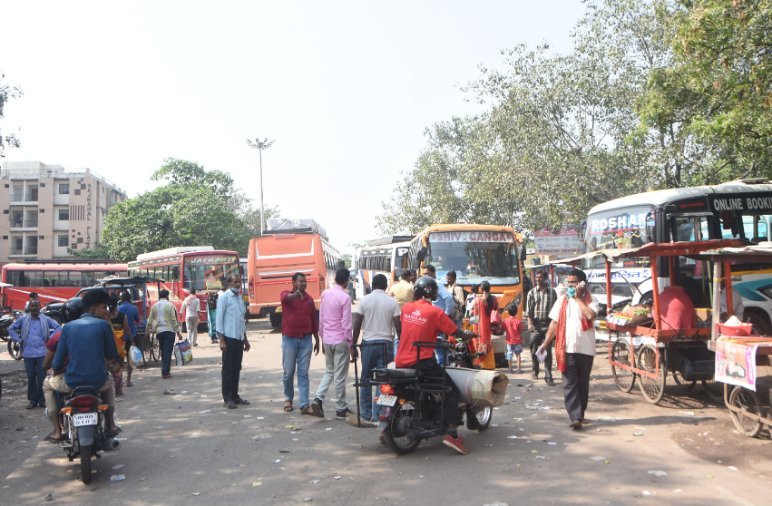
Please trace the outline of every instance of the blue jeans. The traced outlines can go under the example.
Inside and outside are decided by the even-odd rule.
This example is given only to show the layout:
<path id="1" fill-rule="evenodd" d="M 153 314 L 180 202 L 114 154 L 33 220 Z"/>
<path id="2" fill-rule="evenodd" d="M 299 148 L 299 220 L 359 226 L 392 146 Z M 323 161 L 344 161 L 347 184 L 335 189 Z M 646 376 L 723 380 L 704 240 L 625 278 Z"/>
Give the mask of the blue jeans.
<path id="1" fill-rule="evenodd" d="M 309 405 L 309 370 L 313 346 L 311 334 L 308 334 L 301 338 L 282 336 L 282 354 L 283 376 L 283 384 L 285 400 L 293 401 L 294 397 L 294 377 L 297 370 L 299 396 L 301 409 Z"/>
<path id="2" fill-rule="evenodd" d="M 43 388 L 43 382 L 46 376 L 46 373 L 43 366 L 44 357 L 26 358 L 23 359 L 27 376 L 28 386 L 28 401 L 31 401 L 40 404 L 44 402 Z"/>
<path id="3" fill-rule="evenodd" d="M 447 362 L 447 348 L 437 347 L 435 350 L 435 355 L 438 365 L 445 366 Z M 444 334 L 439 333 L 437 337 L 437 343 L 440 344 L 445 343 L 447 345 L 448 341 Z"/>
<path id="4" fill-rule="evenodd" d="M 360 391 L 360 413 L 362 419 L 378 421 L 379 406 L 373 402 L 372 387 L 370 383 L 371 373 L 373 369 L 386 367 L 394 358 L 392 342 L 384 339 L 369 341 L 364 341 L 361 346 L 361 357 L 362 369 L 360 378 L 363 385 Z"/>
<path id="5" fill-rule="evenodd" d="M 208 318 L 207 322 L 208 326 L 208 332 L 211 340 L 217 340 L 216 329 L 216 309 L 208 308 Z"/>
<path id="6" fill-rule="evenodd" d="M 166 376 L 170 375 L 171 359 L 173 353 L 175 333 L 170 331 L 167 332 L 161 332 L 157 333 L 156 337 L 158 340 L 161 353 L 162 365 L 162 376 Z"/>

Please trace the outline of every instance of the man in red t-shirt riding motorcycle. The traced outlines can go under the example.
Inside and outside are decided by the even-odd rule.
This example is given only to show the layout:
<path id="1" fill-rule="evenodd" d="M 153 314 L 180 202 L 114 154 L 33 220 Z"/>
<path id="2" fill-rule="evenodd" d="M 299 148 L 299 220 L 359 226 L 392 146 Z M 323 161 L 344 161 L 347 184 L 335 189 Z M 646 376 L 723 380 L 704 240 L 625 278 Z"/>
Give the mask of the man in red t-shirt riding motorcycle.
<path id="1" fill-rule="evenodd" d="M 432 347 L 422 346 L 419 353 L 413 343 L 436 343 L 438 333 L 470 339 L 475 334 L 460 330 L 449 316 L 442 310 L 432 305 L 432 301 L 436 299 L 439 287 L 434 279 L 426 276 L 418 279 L 414 286 L 415 302 L 407 303 L 402 307 L 402 328 L 399 345 L 395 360 L 397 368 L 417 368 L 426 376 L 439 378 L 444 377 L 445 383 L 451 387 L 451 391 L 445 393 L 443 409 L 448 430 L 448 434 L 442 443 L 464 455 L 468 453 L 463 443 L 463 439 L 457 434 L 457 427 L 460 421 L 459 406 L 459 390 L 444 368 L 438 364 Z"/>

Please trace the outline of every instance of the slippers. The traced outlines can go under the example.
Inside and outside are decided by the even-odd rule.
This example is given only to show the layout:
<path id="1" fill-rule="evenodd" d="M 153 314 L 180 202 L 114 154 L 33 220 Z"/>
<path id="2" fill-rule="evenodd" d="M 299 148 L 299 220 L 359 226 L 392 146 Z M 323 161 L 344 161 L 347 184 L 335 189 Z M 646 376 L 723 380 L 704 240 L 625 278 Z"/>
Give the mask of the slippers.
<path id="1" fill-rule="evenodd" d="M 293 410 L 292 401 L 287 400 L 285 403 L 284 408 L 283 408 L 285 412 L 290 412 Z"/>
<path id="2" fill-rule="evenodd" d="M 58 438 L 53 436 L 53 434 L 48 434 L 44 439 L 44 440 L 52 443 L 57 444 L 63 441 L 65 438 L 63 434 L 58 437 Z"/>
<path id="3" fill-rule="evenodd" d="M 133 385 L 133 383 L 131 381 L 127 381 L 126 384 L 127 387 L 132 387 Z"/>

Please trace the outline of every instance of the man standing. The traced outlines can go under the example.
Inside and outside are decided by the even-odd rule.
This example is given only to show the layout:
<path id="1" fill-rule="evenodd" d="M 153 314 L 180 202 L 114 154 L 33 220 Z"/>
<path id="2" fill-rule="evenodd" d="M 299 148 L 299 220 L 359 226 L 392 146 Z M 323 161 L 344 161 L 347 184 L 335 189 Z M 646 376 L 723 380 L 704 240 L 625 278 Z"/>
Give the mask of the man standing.
<path id="1" fill-rule="evenodd" d="M 208 327 L 208 333 L 212 344 L 217 344 L 219 341 L 217 337 L 216 326 L 216 318 L 217 302 L 219 295 L 219 293 L 215 291 L 207 292 L 207 299 L 208 321 L 207 319 Z"/>
<path id="2" fill-rule="evenodd" d="M 388 290 L 388 295 L 394 298 L 398 303 L 400 308 L 406 303 L 414 301 L 413 287 L 413 283 L 415 280 L 415 272 L 411 269 L 406 269 L 400 276 L 400 280 L 392 285 Z"/>
<path id="3" fill-rule="evenodd" d="M 140 322 L 138 310 L 131 300 L 131 294 L 127 291 L 123 291 L 120 295 L 120 299 L 121 301 L 118 306 L 118 311 L 122 313 L 126 316 L 130 335 L 124 337 L 128 351 L 132 344 L 137 344 L 137 334 L 136 327 Z M 129 387 L 133 386 L 132 379 L 132 373 L 133 369 L 131 364 L 131 360 L 127 360 L 127 379 L 126 386 Z"/>
<path id="4" fill-rule="evenodd" d="M 461 321 L 463 317 L 466 304 L 466 298 L 463 287 L 457 284 L 457 275 L 455 271 L 449 271 L 446 275 L 447 289 L 453 296 L 455 304 L 455 308 L 452 317 L 457 326 L 461 326 Z"/>
<path id="5" fill-rule="evenodd" d="M 196 294 L 196 289 L 192 288 L 188 296 L 183 301 L 182 306 L 185 314 L 185 318 L 189 341 L 192 346 L 197 346 L 198 313 L 200 306 L 200 302 Z"/>
<path id="6" fill-rule="evenodd" d="M 245 308 L 240 293 L 242 285 L 240 274 L 233 274 L 226 279 L 230 289 L 219 296 L 216 314 L 216 327 L 219 340 L 219 346 L 222 352 L 222 394 L 225 406 L 229 409 L 236 409 L 238 404 L 245 405 L 251 404 L 247 400 L 240 397 L 238 392 L 243 353 L 249 351 L 250 344 L 247 338 L 244 318 Z"/>
<path id="7" fill-rule="evenodd" d="M 459 337 L 470 338 L 472 334 L 460 330 L 444 312 L 430 303 L 437 297 L 438 286 L 434 278 L 422 277 L 415 282 L 415 302 L 406 304 L 402 309 L 402 329 L 400 346 L 395 360 L 397 368 L 419 368 L 424 376 L 435 378 L 444 377 L 444 383 L 451 388 L 445 395 L 443 402 L 444 421 L 448 428 L 448 435 L 442 443 L 462 454 L 468 454 L 462 439 L 457 432 L 457 427 L 460 421 L 459 412 L 459 390 L 444 368 L 439 365 L 430 347 L 414 347 L 415 343 L 422 342 L 434 343 L 439 332 Z"/>
<path id="8" fill-rule="evenodd" d="M 585 413 L 588 403 L 590 375 L 595 353 L 595 334 L 593 321 L 597 315 L 598 305 L 597 299 L 586 290 L 586 274 L 578 268 L 570 272 L 565 280 L 567 292 L 559 297 L 549 314 L 551 321 L 545 341 L 537 351 L 548 349 L 553 338 L 556 339 L 556 355 L 558 368 L 563 375 L 564 400 L 570 421 L 570 427 L 579 431 L 585 421 Z"/>
<path id="9" fill-rule="evenodd" d="M 45 407 L 45 402 L 43 388 L 43 382 L 46 376 L 43 364 L 46 353 L 46 343 L 51 333 L 60 327 L 56 321 L 40 313 L 41 306 L 38 298 L 30 298 L 29 303 L 29 312 L 16 319 L 8 329 L 10 339 L 14 342 L 21 343 L 21 352 L 27 376 L 28 386 L 27 392 L 28 402 L 26 409 L 31 409 L 38 406 Z"/>
<path id="10" fill-rule="evenodd" d="M 438 290 L 437 296 L 432 304 L 440 309 L 453 320 L 455 310 L 455 300 L 452 294 L 441 284 L 438 284 Z M 439 347 L 434 351 L 439 365 L 445 365 L 447 352 L 446 348 Z M 436 281 L 436 269 L 433 264 L 428 264 L 423 267 L 423 276 L 428 276 Z M 438 342 L 447 343 L 447 336 L 443 333 L 439 333 L 437 337 Z"/>
<path id="11" fill-rule="evenodd" d="M 108 372 L 106 361 L 114 361 L 119 359 L 111 326 L 106 319 L 109 294 L 103 289 L 87 291 L 82 300 L 86 313 L 78 319 L 68 323 L 64 327 L 51 366 L 55 373 L 49 381 L 46 395 L 49 407 L 49 416 L 56 417 L 59 410 L 55 392 L 68 393 L 78 387 L 91 387 L 101 394 L 102 401 L 109 406 L 105 416 L 105 432 L 108 437 L 114 437 L 121 430 L 115 426 L 114 416 L 115 404 L 114 377 Z M 56 423 L 55 428 L 49 439 L 53 441 L 61 440 L 62 436 Z"/>
<path id="12" fill-rule="evenodd" d="M 373 369 L 386 367 L 393 359 L 394 355 L 392 341 L 394 335 L 399 336 L 401 330 L 400 313 L 400 306 L 397 301 L 390 297 L 385 292 L 388 282 L 386 276 L 380 273 L 373 278 L 372 284 L 373 291 L 360 300 L 353 313 L 353 336 L 354 346 L 358 342 L 360 331 L 364 331 L 361 349 L 362 355 L 362 368 L 360 380 L 363 387 L 360 393 L 361 420 L 378 422 L 378 407 L 373 403 L 370 377 Z M 356 348 L 352 347 L 354 361 L 356 358 Z"/>
<path id="13" fill-rule="evenodd" d="M 294 377 L 297 370 L 301 414 L 313 415 L 309 401 L 309 371 L 312 349 L 311 335 L 314 337 L 313 350 L 316 355 L 319 351 L 318 320 L 313 299 L 305 291 L 307 285 L 306 276 L 301 273 L 295 273 L 292 277 L 293 290 L 282 290 L 280 297 L 282 308 L 282 349 L 283 383 L 285 399 L 284 411 L 289 412 L 293 410 L 294 388 Z"/>
<path id="14" fill-rule="evenodd" d="M 537 349 L 544 343 L 547 330 L 550 324 L 550 312 L 557 299 L 557 294 L 547 283 L 547 276 L 542 270 L 535 274 L 536 286 L 528 292 L 526 302 L 526 313 L 528 325 L 528 329 L 531 334 L 530 346 L 532 366 L 532 379 L 538 379 L 540 366 L 536 354 Z M 552 387 L 554 383 L 552 376 L 552 349 L 547 345 L 546 350 L 546 358 L 544 362 L 545 374 L 545 382 Z"/>
<path id="15" fill-rule="evenodd" d="M 157 303 L 152 306 L 147 322 L 147 326 L 151 332 L 155 333 L 158 340 L 161 353 L 162 363 L 162 378 L 167 379 L 171 378 L 170 370 L 171 366 L 171 361 L 174 345 L 174 336 L 177 335 L 179 340 L 183 339 L 178 321 L 176 308 L 168 299 L 169 295 L 169 291 L 165 289 L 159 290 L 159 299 Z"/>
<path id="16" fill-rule="evenodd" d="M 314 400 L 311 404 L 312 411 L 315 416 L 324 417 L 322 405 L 330 385 L 334 383 L 336 407 L 336 418 L 345 419 L 350 410 L 347 405 L 345 387 L 349 366 L 349 357 L 355 357 L 356 353 L 353 347 L 351 300 L 347 292 L 350 273 L 346 268 L 337 270 L 335 279 L 336 285 L 322 293 L 321 297 L 319 323 L 319 334 L 322 339 L 326 365 L 326 369 L 323 375 Z"/>

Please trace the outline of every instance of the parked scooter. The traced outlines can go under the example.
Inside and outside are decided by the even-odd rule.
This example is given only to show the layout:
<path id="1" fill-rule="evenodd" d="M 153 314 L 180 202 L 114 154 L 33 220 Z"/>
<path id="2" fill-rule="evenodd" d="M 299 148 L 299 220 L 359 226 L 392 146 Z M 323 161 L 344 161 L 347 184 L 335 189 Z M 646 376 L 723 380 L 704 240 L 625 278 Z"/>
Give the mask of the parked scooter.
<path id="1" fill-rule="evenodd" d="M 405 368 L 396 369 L 384 368 L 373 370 L 371 383 L 380 385 L 380 395 L 377 402 L 381 407 L 379 419 L 385 442 L 389 448 L 397 454 L 406 454 L 415 450 L 422 440 L 447 434 L 448 429 L 444 424 L 443 400 L 451 388 L 444 379 L 424 376 L 419 369 Z M 461 420 L 465 417 L 468 430 L 484 431 L 490 426 L 494 406 L 503 404 L 508 382 L 507 375 L 493 371 L 484 371 L 453 367 L 446 370 L 460 391 L 458 408 Z M 444 343 L 414 343 L 417 348 L 425 347 L 450 346 Z"/>
<path id="2" fill-rule="evenodd" d="M 108 406 L 102 403 L 97 391 L 90 387 L 79 387 L 66 397 L 64 406 L 60 410 L 60 420 L 65 438 L 60 444 L 71 462 L 80 456 L 81 478 L 84 484 L 88 484 L 91 480 L 92 457 L 100 458 L 102 451 L 118 450 L 120 443 L 116 439 L 106 437 L 104 429 L 104 419 Z"/>
<path id="3" fill-rule="evenodd" d="M 13 323 L 22 313 L 21 311 L 12 310 L 0 316 L 0 340 L 7 341 L 7 349 L 12 358 L 16 360 L 21 360 L 21 345 L 10 340 L 8 329 Z"/>

